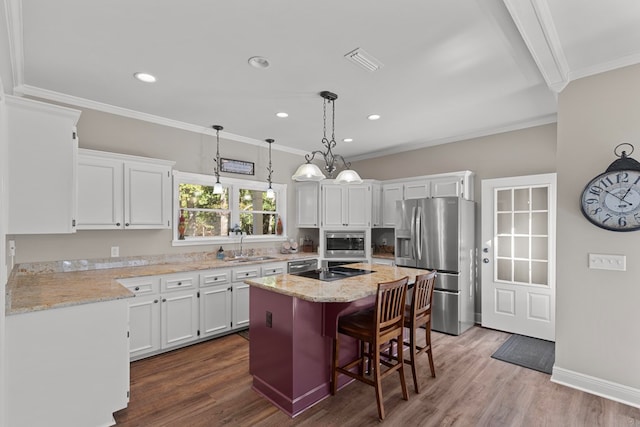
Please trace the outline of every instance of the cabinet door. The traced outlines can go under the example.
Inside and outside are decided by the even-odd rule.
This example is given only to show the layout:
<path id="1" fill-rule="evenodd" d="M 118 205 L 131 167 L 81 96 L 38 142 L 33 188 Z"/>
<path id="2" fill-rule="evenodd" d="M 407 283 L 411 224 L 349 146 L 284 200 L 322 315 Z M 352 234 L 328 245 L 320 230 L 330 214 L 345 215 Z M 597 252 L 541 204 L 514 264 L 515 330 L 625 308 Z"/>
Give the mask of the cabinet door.
<path id="1" fill-rule="evenodd" d="M 22 98 L 6 96 L 7 109 L 8 169 L 7 201 L 8 217 L 7 234 L 42 234 L 75 232 L 77 209 L 77 158 L 78 144 L 75 129 L 75 125 L 80 115 L 79 111 Z"/>
<path id="2" fill-rule="evenodd" d="M 160 307 L 159 298 L 156 294 L 149 296 L 137 296 L 130 300 L 129 307 L 129 326 L 130 334 L 129 353 L 131 358 L 133 358 L 156 351 L 160 349 Z"/>
<path id="3" fill-rule="evenodd" d="M 381 184 L 373 183 L 371 187 L 371 198 L 372 196 L 371 205 L 371 221 L 372 227 L 378 227 L 382 226 L 382 188 Z"/>
<path id="4" fill-rule="evenodd" d="M 432 197 L 440 197 L 451 196 L 460 197 L 462 190 L 462 178 L 455 176 L 450 177 L 435 178 L 430 180 L 431 194 Z"/>
<path id="5" fill-rule="evenodd" d="M 271 276 L 283 274 L 287 273 L 287 263 L 283 262 L 274 263 L 264 264 L 260 267 L 262 272 L 261 277 Z"/>
<path id="6" fill-rule="evenodd" d="M 219 334 L 231 330 L 232 314 L 232 293 L 230 284 L 206 287 L 200 291 L 200 322 L 201 336 L 205 337 Z"/>
<path id="7" fill-rule="evenodd" d="M 370 227 L 371 223 L 371 189 L 369 185 L 348 185 L 342 190 L 346 196 L 344 202 L 347 206 L 347 219 L 344 225 L 351 227 Z"/>
<path id="8" fill-rule="evenodd" d="M 296 183 L 295 187 L 296 207 L 296 215 L 297 227 L 318 227 L 319 222 L 318 219 L 319 211 L 318 207 L 319 201 L 319 184 L 314 182 L 308 183 Z"/>
<path id="9" fill-rule="evenodd" d="M 413 199 L 419 199 L 423 198 L 430 197 L 430 187 L 429 182 L 426 179 L 422 180 L 404 183 L 404 200 Z"/>
<path id="10" fill-rule="evenodd" d="M 346 208 L 343 204 L 343 187 L 339 185 L 321 185 L 322 203 L 322 218 L 321 225 L 324 227 L 344 227 L 346 224 L 346 216 L 345 212 Z"/>
<path id="11" fill-rule="evenodd" d="M 78 229 L 119 229 L 123 227 L 123 162 L 111 159 L 101 158 L 80 154 L 78 162 Z"/>
<path id="12" fill-rule="evenodd" d="M 249 327 L 249 317 L 250 319 L 249 311 L 250 301 L 249 297 L 250 293 L 250 285 L 239 282 L 233 284 L 233 329 L 240 329 Z"/>
<path id="13" fill-rule="evenodd" d="M 132 229 L 162 229 L 170 228 L 171 196 L 170 179 L 171 173 L 170 168 L 165 166 L 132 162 L 124 162 L 124 222 L 125 228 Z"/>
<path id="14" fill-rule="evenodd" d="M 397 201 L 403 200 L 403 184 L 388 184 L 383 186 L 383 205 L 382 214 L 383 226 L 393 228 L 395 227 L 396 205 Z"/>
<path id="15" fill-rule="evenodd" d="M 375 265 L 387 265 L 392 266 L 395 264 L 394 260 L 385 258 L 372 258 L 372 259 L 371 263 Z"/>
<path id="16" fill-rule="evenodd" d="M 168 292 L 162 295 L 161 310 L 161 322 L 162 326 L 161 335 L 162 339 L 161 346 L 164 349 L 169 348 L 193 341 L 198 338 L 198 306 L 197 291 L 192 290 L 184 292 Z"/>

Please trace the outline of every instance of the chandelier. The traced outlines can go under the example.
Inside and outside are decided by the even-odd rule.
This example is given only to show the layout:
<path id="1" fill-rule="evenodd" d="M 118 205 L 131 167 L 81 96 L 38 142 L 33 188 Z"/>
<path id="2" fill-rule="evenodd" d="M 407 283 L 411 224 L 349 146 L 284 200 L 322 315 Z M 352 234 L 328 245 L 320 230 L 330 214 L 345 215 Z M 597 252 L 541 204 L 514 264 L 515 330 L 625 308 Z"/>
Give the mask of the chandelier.
<path id="1" fill-rule="evenodd" d="M 336 163 L 341 162 L 345 169 L 338 174 L 335 180 L 336 183 L 345 184 L 353 183 L 357 184 L 362 183 L 362 180 L 356 171 L 350 169 L 351 163 L 347 162 L 342 156 L 333 152 L 336 145 L 335 136 L 335 101 L 338 96 L 330 91 L 324 91 L 319 94 L 323 99 L 323 137 L 321 142 L 324 146 L 326 151 L 315 150 L 305 156 L 306 163 L 300 166 L 292 176 L 292 180 L 297 181 L 320 181 L 326 178 L 318 166 L 310 162 L 318 155 L 324 158 L 325 164 L 324 168 L 329 178 L 332 178 L 337 168 Z M 331 136 L 330 141 L 327 137 L 326 125 L 327 119 L 326 115 L 327 103 L 331 104 L 332 109 Z"/>

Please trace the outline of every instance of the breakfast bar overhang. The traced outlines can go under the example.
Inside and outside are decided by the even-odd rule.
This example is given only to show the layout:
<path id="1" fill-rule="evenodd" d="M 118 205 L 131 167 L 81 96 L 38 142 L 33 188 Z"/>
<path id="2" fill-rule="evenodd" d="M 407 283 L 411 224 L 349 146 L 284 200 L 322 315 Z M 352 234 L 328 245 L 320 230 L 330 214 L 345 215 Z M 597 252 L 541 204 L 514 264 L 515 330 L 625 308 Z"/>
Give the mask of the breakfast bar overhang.
<path id="1" fill-rule="evenodd" d="M 347 265 L 353 268 L 372 271 L 369 273 L 337 280 L 326 281 L 290 274 L 247 280 L 250 285 L 250 372 L 253 377 L 253 389 L 289 415 L 293 417 L 330 395 L 332 342 L 337 332 L 337 320 L 340 316 L 374 305 L 378 283 L 395 280 L 407 276 L 412 284 L 416 275 L 427 273 L 427 270 L 361 263 Z M 358 350 L 357 341 L 344 338 L 341 342 L 341 361 L 351 359 Z M 352 380 L 340 376 L 338 387 L 342 387 Z"/>

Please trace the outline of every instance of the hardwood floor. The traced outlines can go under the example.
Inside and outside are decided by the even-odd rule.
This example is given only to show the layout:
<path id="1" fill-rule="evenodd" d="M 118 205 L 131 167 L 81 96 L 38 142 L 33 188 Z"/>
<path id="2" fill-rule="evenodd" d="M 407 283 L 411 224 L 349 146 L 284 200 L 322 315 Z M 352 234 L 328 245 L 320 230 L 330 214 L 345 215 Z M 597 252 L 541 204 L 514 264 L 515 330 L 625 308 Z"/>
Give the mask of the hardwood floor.
<path id="1" fill-rule="evenodd" d="M 550 382 L 548 375 L 492 359 L 491 354 L 510 336 L 506 333 L 475 327 L 460 336 L 454 337 L 434 332 L 432 336 L 436 378 L 430 376 L 428 358 L 424 355 L 417 361 L 422 390 L 418 396 L 409 386 L 409 402 L 402 400 L 399 383 L 394 376 L 385 379 L 382 385 L 387 418 L 381 424 L 392 426 L 591 426 L 640 426 L 640 410 Z M 252 390 L 249 372 L 249 342 L 237 334 L 228 336 L 131 363 L 131 396 L 128 408 L 116 413 L 117 426 L 300 426 L 366 426 L 379 424 L 373 388 L 360 383 L 353 383 L 293 419 L 283 413 Z M 411 373 L 407 369 L 407 382 L 411 385 Z"/>

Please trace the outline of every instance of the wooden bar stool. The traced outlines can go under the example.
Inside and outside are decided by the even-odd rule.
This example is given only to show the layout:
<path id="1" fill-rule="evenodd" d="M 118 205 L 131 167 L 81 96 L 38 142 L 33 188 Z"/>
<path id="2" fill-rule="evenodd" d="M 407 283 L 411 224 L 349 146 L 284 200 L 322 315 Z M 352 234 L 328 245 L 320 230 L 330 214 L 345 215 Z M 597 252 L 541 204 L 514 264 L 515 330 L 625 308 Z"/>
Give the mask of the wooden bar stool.
<path id="1" fill-rule="evenodd" d="M 404 324 L 409 330 L 409 341 L 403 341 L 403 344 L 409 348 L 409 359 L 404 359 L 405 363 L 411 365 L 414 385 L 416 393 L 420 392 L 416 369 L 416 363 L 415 359 L 417 355 L 425 352 L 427 353 L 432 377 L 436 376 L 434 367 L 431 343 L 431 322 L 432 300 L 436 276 L 436 271 L 416 276 L 411 302 L 405 306 L 405 319 Z M 417 345 L 417 330 L 422 327 L 425 329 L 426 346 L 422 347 Z M 398 354 L 398 361 L 402 357 Z"/>
<path id="2" fill-rule="evenodd" d="M 382 395 L 381 380 L 396 371 L 399 373 L 404 401 L 409 399 L 404 374 L 402 346 L 398 348 L 399 354 L 398 360 L 380 360 L 380 346 L 392 339 L 402 340 L 404 328 L 405 304 L 408 277 L 395 281 L 379 283 L 374 310 L 366 310 L 340 317 L 338 324 L 338 332 L 333 343 L 333 352 L 331 393 L 336 394 L 338 374 L 343 374 L 370 385 L 375 388 L 379 419 L 383 420 L 385 416 Z M 360 353 L 359 357 L 340 367 L 339 358 L 340 338 L 341 334 L 353 337 L 360 341 Z M 371 365 L 371 371 L 369 376 L 364 368 L 366 363 Z M 387 370 L 381 371 L 381 365 L 387 366 Z M 365 343 L 369 344 L 366 352 L 364 347 Z M 357 366 L 358 372 L 351 371 Z"/>

